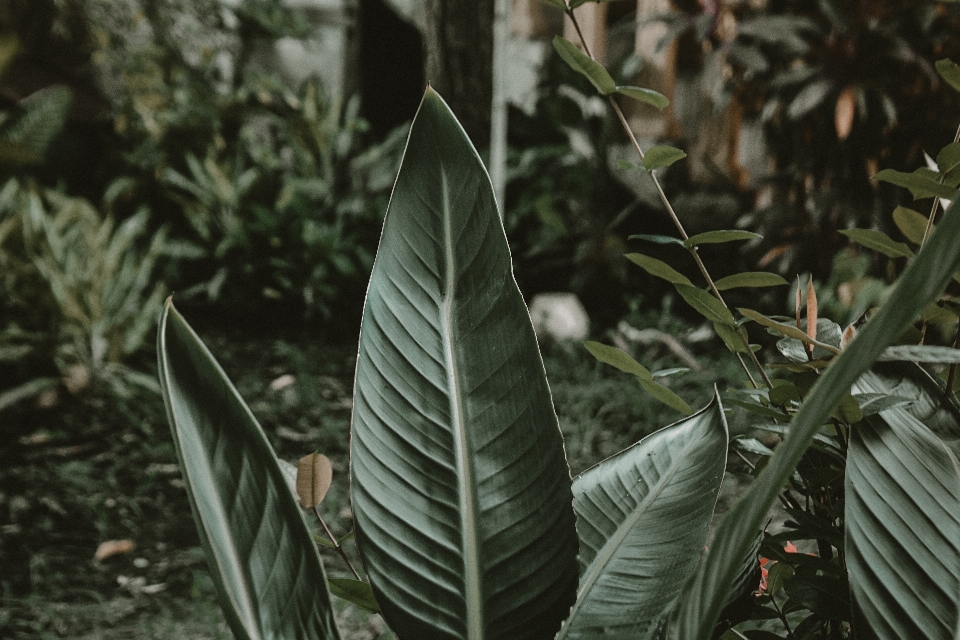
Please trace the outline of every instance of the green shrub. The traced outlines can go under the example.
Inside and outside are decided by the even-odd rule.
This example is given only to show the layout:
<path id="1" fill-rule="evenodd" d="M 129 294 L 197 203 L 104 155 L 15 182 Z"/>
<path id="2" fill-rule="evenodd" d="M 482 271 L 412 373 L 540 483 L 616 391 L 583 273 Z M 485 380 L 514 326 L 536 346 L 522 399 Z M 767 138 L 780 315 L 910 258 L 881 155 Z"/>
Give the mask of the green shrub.
<path id="1" fill-rule="evenodd" d="M 663 379 L 621 349 L 595 342 L 585 345 L 596 358 L 634 376 L 645 393 L 687 416 L 581 473 L 571 483 L 564 447 L 530 319 L 513 279 L 509 251 L 485 170 L 463 131 L 438 95 L 428 89 L 412 127 L 389 207 L 366 299 L 356 370 L 351 434 L 351 496 L 357 545 L 367 579 L 327 579 L 315 545 L 343 548 L 344 538 L 313 536 L 293 498 L 314 513 L 331 479 L 321 457 L 310 454 L 295 471 L 279 464 L 252 414 L 196 334 L 168 301 L 158 335 L 160 379 L 172 433 L 196 520 L 225 613 L 237 637 L 338 638 L 328 592 L 380 614 L 400 638 L 676 638 L 807 637 L 950 638 L 960 623 L 960 462 L 960 412 L 954 392 L 960 349 L 904 342 L 914 324 L 957 323 L 952 301 L 940 296 L 960 266 L 960 215 L 954 202 L 934 226 L 939 197 L 955 199 L 955 143 L 940 151 L 937 171 L 877 176 L 935 198 L 917 252 L 873 230 L 848 230 L 849 238 L 872 249 L 910 259 L 888 298 L 863 326 L 843 328 L 821 315 L 813 282 L 795 292 L 795 317 L 768 317 L 747 308 L 729 309 L 722 291 L 784 285 L 782 277 L 745 272 L 713 281 L 696 248 L 701 245 L 745 240 L 756 235 L 733 229 L 688 236 L 659 184 L 656 169 L 682 159 L 683 151 L 659 146 L 642 153 L 637 175 L 652 180 L 681 236 L 643 239 L 682 246 L 704 276 L 706 291 L 662 261 L 634 252 L 629 260 L 675 287 L 678 296 L 706 319 L 741 364 L 747 382 L 695 412 Z M 606 70 L 570 42 L 557 38 L 559 54 L 618 109 L 615 93 L 663 106 L 656 92 L 617 85 Z M 730 446 L 756 480 L 706 543 Z M 751 321 L 776 336 L 779 359 L 763 366 L 748 335 Z M 754 431 L 729 441 L 726 404 L 744 410 Z M 765 531 L 771 507 L 779 501 L 788 517 L 782 532 Z M 947 61 L 937 64 L 945 79 L 960 88 L 959 68 Z M 916 363 L 947 364 L 939 380 Z"/>

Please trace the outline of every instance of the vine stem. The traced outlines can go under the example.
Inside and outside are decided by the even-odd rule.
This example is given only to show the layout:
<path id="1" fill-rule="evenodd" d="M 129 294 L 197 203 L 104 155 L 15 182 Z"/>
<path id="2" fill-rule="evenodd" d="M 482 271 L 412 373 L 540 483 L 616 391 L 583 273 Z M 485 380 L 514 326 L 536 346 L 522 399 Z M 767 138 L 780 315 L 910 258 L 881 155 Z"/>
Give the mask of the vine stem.
<path id="1" fill-rule="evenodd" d="M 342 545 L 339 544 L 336 538 L 326 524 L 319 512 L 318 508 L 315 506 L 313 510 L 323 528 L 334 547 L 356 578 L 358 580 L 362 580 L 359 574 L 354 567 L 345 552 Z"/>
<path id="2" fill-rule="evenodd" d="M 651 170 L 649 174 L 653 181 L 660 199 L 667 211 L 674 225 L 685 242 L 689 236 L 665 193 L 659 180 Z M 691 246 L 687 249 L 707 283 L 711 292 L 715 297 L 725 308 L 730 309 L 709 273 L 695 246 Z M 627 134 L 634 149 L 642 161 L 645 155 L 634 133 L 620 107 L 612 95 L 606 95 L 623 129 Z M 772 383 L 743 334 L 738 330 L 736 332 L 740 338 L 752 363 L 760 374 L 766 386 L 772 389 Z M 591 51 L 572 9 L 568 5 L 565 11 L 566 15 L 570 18 L 586 54 L 592 59 L 596 60 Z M 738 352 L 737 357 L 754 388 L 759 388 L 739 353 Z"/>

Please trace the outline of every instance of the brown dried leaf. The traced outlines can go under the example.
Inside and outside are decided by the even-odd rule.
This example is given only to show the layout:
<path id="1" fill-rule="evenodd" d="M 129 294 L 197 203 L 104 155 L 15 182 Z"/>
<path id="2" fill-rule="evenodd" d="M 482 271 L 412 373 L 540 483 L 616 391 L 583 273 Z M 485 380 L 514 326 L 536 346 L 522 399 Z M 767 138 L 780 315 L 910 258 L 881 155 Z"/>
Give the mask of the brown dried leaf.
<path id="1" fill-rule="evenodd" d="M 835 125 L 837 134 L 839 140 L 845 140 L 850 134 L 854 120 L 856 108 L 856 89 L 852 86 L 847 86 L 840 94 L 837 101 L 835 109 Z"/>
<path id="2" fill-rule="evenodd" d="M 331 485 L 333 471 L 331 462 L 325 455 L 315 453 L 302 457 L 298 464 L 296 486 L 297 492 L 301 506 L 308 509 L 313 509 L 321 503 Z"/>
<path id="3" fill-rule="evenodd" d="M 109 540 L 101 543 L 96 550 L 94 558 L 98 561 L 101 561 L 112 556 L 132 552 L 135 548 L 135 544 L 132 540 L 126 539 L 121 540 Z"/>

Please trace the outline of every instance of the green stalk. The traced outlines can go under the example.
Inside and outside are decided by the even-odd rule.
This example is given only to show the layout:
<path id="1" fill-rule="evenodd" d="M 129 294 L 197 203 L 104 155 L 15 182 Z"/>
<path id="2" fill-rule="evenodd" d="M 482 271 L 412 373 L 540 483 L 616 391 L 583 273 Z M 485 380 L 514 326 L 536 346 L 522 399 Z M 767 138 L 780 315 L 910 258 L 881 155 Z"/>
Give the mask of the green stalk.
<path id="1" fill-rule="evenodd" d="M 665 193 L 660 182 L 654 173 L 650 170 L 650 174 L 658 194 L 676 228 L 684 240 L 690 239 Z M 687 249 L 707 283 L 712 294 L 730 311 L 730 308 L 725 301 L 699 255 L 696 247 L 692 246 Z M 643 161 L 644 153 L 636 137 L 628 123 L 622 111 L 611 94 L 607 97 L 623 128 L 639 156 Z M 770 380 L 749 344 L 748 340 L 741 335 L 741 339 L 752 362 L 760 374 L 766 386 L 771 389 L 772 385 Z M 565 12 L 570 18 L 586 54 L 591 58 L 595 60 L 572 9 L 568 5 Z M 739 354 L 735 354 L 755 389 L 757 385 Z"/>

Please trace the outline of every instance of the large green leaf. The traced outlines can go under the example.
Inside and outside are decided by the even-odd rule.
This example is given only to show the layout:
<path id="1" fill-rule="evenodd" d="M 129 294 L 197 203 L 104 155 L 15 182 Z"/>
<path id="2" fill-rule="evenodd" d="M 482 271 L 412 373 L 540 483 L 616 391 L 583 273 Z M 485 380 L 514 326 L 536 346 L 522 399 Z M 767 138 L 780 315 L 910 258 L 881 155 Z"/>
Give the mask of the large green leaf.
<path id="1" fill-rule="evenodd" d="M 718 397 L 707 408 L 690 417 L 658 431 L 625 450 L 580 474 L 574 481 L 574 502 L 581 541 L 581 576 L 578 599 L 557 640 L 602 638 L 630 640 L 651 639 L 699 559 L 723 477 L 727 448 L 727 426 Z"/>
<path id="2" fill-rule="evenodd" d="M 332 614 L 324 571 L 308 529 L 263 431 L 207 348 L 169 301 L 161 318 L 158 339 L 158 356 L 161 387 L 187 492 L 224 613 L 236 638 L 247 640 L 290 639 L 339 639 Z"/>
<path id="3" fill-rule="evenodd" d="M 678 617 L 680 637 L 689 640 L 709 638 L 727 596 L 727 590 L 738 569 L 732 559 L 741 558 L 746 554 L 777 495 L 821 426 L 852 385 L 886 347 L 897 338 L 921 310 L 938 297 L 960 263 L 960 209 L 954 202 L 947 210 L 936 231 L 899 280 L 889 300 L 864 327 L 858 336 L 823 373 L 793 419 L 789 433 L 748 493 L 723 520 L 709 551 L 684 598 Z"/>
<path id="4" fill-rule="evenodd" d="M 351 489 L 359 549 L 383 615 L 398 637 L 408 639 L 518 639 L 553 638 L 576 596 L 577 544 L 570 478 L 559 428 L 528 312 L 513 277 L 508 247 L 486 171 L 461 127 L 438 94 L 428 89 L 412 126 L 385 223 L 365 305 L 356 374 L 351 446 Z"/>
<path id="5" fill-rule="evenodd" d="M 859 424 L 851 432 L 845 483 L 846 556 L 852 593 L 865 620 L 879 640 L 898 640 L 904 638 L 936 640 L 957 638 L 960 627 L 960 466 L 943 441 L 901 407 L 883 411 Z"/>

